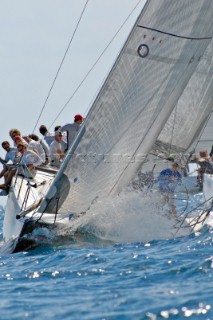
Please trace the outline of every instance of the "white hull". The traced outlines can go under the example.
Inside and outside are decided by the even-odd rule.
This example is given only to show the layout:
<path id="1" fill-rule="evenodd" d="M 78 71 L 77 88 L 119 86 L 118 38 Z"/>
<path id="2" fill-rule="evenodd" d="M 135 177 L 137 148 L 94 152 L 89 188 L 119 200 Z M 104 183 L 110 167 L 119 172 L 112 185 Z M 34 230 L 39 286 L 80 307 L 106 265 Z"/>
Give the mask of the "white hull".
<path id="1" fill-rule="evenodd" d="M 204 198 L 205 196 L 205 201 L 207 201 L 208 205 L 211 206 L 212 206 L 213 196 L 213 175 L 209 174 L 204 174 L 203 188 Z"/>
<path id="2" fill-rule="evenodd" d="M 70 226 L 70 221 L 73 216 L 72 214 L 46 213 L 37 212 L 54 179 L 55 173 L 44 173 L 38 171 L 35 179 L 30 181 L 30 189 L 28 186 L 28 181 L 24 178 L 18 177 L 13 180 L 8 198 L 3 228 L 3 237 L 5 242 L 9 242 L 13 239 L 18 239 L 21 237 L 31 233 L 36 228 L 45 226 L 49 228 L 54 228 L 60 225 L 63 227 L 69 224 Z M 153 214 L 151 222 L 148 214 L 147 218 L 145 211 L 142 215 L 143 223 L 140 232 L 140 239 L 137 240 L 142 242 L 144 238 L 146 241 L 159 240 L 163 238 L 173 238 L 186 235 L 199 230 L 204 226 L 203 215 L 200 220 L 196 221 L 193 219 L 176 218 L 172 216 L 169 217 Z M 211 182 L 213 187 L 213 176 Z M 152 226 L 157 226 L 157 229 L 153 228 Z M 147 234 L 147 229 L 150 232 Z"/>
<path id="3" fill-rule="evenodd" d="M 55 175 L 53 171 L 49 172 L 38 171 L 35 179 L 28 180 L 20 176 L 15 177 L 12 182 L 10 190 L 7 201 L 5 214 L 3 226 L 3 238 L 5 242 L 7 242 L 12 239 L 19 237 L 22 231 L 24 225 L 26 221 L 32 218 L 38 219 L 38 217 L 35 213 L 39 205 L 46 194 L 52 182 Z M 54 221 L 52 215 L 48 215 L 48 221 Z M 19 216 L 20 214 L 20 218 L 16 218 Z"/>
<path id="4" fill-rule="evenodd" d="M 16 215 L 20 214 L 20 207 L 16 198 L 15 194 L 13 190 L 11 190 L 8 196 L 6 208 L 4 221 L 3 226 L 3 238 L 4 242 L 8 241 L 12 238 L 17 238 L 20 234 L 23 227 L 24 222 L 23 219 L 16 220 Z"/>

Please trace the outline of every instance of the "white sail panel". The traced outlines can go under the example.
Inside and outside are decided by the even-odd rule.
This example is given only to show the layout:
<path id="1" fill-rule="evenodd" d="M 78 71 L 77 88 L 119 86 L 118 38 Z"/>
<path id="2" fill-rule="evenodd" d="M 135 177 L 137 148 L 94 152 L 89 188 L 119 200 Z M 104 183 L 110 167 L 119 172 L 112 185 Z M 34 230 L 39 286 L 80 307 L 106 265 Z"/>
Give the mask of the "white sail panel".
<path id="1" fill-rule="evenodd" d="M 173 112 L 164 127 L 158 139 L 160 142 L 168 145 L 168 154 L 170 147 L 184 151 L 188 149 L 196 137 L 199 137 L 199 134 L 202 129 L 205 122 L 211 112 L 213 107 L 212 103 L 213 81 L 213 41 L 211 41 L 194 73 L 180 98 Z"/>
<path id="2" fill-rule="evenodd" d="M 195 146 L 196 148 L 195 152 L 197 153 L 201 150 L 206 150 L 209 152 L 211 151 L 213 143 L 213 134 L 212 136 L 213 130 L 213 113 L 211 112 L 207 122 L 201 132 L 199 136 L 199 140 L 197 141 Z M 212 112 L 213 110 L 213 105 L 212 107 Z"/>
<path id="3" fill-rule="evenodd" d="M 159 1 L 148 1 L 144 9 L 141 13 L 116 62 L 96 99 L 76 140 L 70 150 L 46 198 L 39 210 L 49 212 L 59 209 L 61 213 L 69 211 L 80 212 L 85 211 L 97 197 L 104 196 L 112 192 L 116 192 L 131 180 L 147 154 L 149 152 L 176 104 L 211 40 L 213 32 L 213 2 L 209 0 L 163 0 Z"/>

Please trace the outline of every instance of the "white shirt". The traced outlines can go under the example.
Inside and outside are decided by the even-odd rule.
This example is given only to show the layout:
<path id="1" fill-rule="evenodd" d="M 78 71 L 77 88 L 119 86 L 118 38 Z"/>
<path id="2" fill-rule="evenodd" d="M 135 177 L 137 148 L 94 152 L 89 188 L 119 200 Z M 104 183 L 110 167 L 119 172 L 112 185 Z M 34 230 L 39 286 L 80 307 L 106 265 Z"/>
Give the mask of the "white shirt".
<path id="1" fill-rule="evenodd" d="M 60 143 L 55 140 L 51 143 L 50 148 L 50 160 L 53 165 L 59 166 L 60 164 L 60 155 L 56 152 L 59 150 L 63 153 L 65 152 L 66 148 L 66 144 L 62 139 L 61 143 Z"/>
<path id="2" fill-rule="evenodd" d="M 30 142 L 28 144 L 28 149 L 35 151 L 39 155 L 43 162 L 44 163 L 46 161 L 46 157 L 45 152 L 40 142 L 34 141 L 35 140 L 30 140 Z"/>
<path id="3" fill-rule="evenodd" d="M 32 165 L 35 166 L 35 167 L 41 165 L 43 162 L 41 158 L 40 159 L 39 155 L 34 152 L 34 151 L 27 149 L 24 153 L 21 158 L 20 163 L 26 165 L 26 166 L 30 164 L 34 164 Z"/>

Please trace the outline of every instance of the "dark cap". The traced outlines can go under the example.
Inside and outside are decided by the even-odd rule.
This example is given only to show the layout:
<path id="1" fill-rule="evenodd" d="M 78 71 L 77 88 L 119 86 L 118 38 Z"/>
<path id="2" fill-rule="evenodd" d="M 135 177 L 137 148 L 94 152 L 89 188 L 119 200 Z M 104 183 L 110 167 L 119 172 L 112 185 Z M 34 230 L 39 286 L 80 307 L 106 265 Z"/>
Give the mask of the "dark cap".
<path id="1" fill-rule="evenodd" d="M 48 131 L 46 126 L 45 125 L 41 125 L 39 128 L 39 132 L 43 135 Z"/>

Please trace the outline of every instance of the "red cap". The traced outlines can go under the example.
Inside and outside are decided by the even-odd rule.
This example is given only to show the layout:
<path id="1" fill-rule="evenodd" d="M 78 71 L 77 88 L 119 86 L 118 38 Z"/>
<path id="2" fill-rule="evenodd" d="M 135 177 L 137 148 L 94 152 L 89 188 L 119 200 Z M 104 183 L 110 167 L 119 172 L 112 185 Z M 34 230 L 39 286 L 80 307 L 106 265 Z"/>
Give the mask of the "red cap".
<path id="1" fill-rule="evenodd" d="M 84 118 L 81 116 L 83 115 L 77 114 L 74 116 L 74 121 L 77 121 L 82 120 L 83 122 Z"/>

